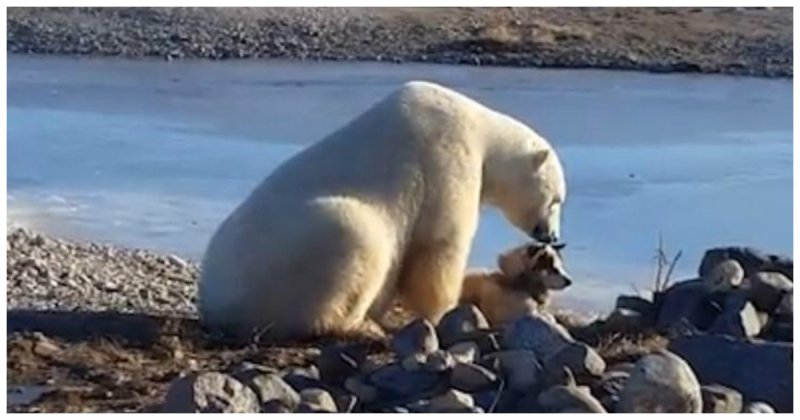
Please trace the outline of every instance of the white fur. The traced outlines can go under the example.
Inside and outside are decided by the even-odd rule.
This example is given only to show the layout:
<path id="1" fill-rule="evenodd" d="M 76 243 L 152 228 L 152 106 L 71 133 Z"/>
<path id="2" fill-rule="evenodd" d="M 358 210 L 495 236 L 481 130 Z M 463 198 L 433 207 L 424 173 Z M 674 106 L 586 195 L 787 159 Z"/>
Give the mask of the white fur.
<path id="1" fill-rule="evenodd" d="M 381 334 L 374 322 L 383 314 L 394 297 L 399 296 L 409 308 L 434 321 L 458 302 L 469 249 L 477 227 L 480 203 L 498 206 L 515 226 L 528 233 L 538 225 L 551 236 L 559 235 L 560 206 L 567 194 L 561 165 L 550 145 L 528 127 L 507 116 L 491 110 L 458 93 L 431 83 L 411 81 L 344 127 L 282 164 L 225 220 L 212 237 L 204 258 L 200 286 L 200 310 L 205 323 L 224 328 L 266 328 L 277 336 L 303 336 L 319 334 Z"/>

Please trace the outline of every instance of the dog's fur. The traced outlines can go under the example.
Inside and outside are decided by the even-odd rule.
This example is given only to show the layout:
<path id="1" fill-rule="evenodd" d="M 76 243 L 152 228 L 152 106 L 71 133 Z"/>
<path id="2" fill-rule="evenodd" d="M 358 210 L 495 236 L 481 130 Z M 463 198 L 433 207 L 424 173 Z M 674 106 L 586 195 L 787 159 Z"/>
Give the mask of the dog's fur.
<path id="1" fill-rule="evenodd" d="M 466 273 L 462 289 L 461 302 L 474 304 L 483 312 L 492 325 L 499 325 L 512 320 L 526 313 L 538 311 L 546 308 L 550 304 L 550 290 L 561 290 L 573 283 L 563 266 L 563 260 L 559 251 L 562 246 L 542 244 L 528 244 L 513 249 L 501 255 L 498 259 L 499 270 L 471 270 Z"/>

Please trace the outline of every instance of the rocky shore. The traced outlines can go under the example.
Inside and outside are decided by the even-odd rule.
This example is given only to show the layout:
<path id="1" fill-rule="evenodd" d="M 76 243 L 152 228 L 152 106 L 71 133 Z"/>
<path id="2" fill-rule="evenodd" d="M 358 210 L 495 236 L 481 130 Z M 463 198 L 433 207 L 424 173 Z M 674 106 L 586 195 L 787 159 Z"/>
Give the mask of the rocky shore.
<path id="1" fill-rule="evenodd" d="M 177 257 L 115 247 L 69 242 L 18 229 L 7 234 L 8 354 L 9 411 L 25 412 L 117 411 L 148 412 L 739 412 L 792 412 L 793 286 L 791 259 L 746 248 L 730 247 L 707 250 L 696 277 L 659 288 L 650 296 L 620 296 L 612 313 L 600 319 L 588 319 L 569 312 L 533 312 L 501 327 L 490 327 L 478 309 L 467 304 L 452 310 L 436 325 L 412 318 L 398 307 L 390 316 L 395 331 L 387 343 L 322 340 L 278 344 L 256 335 L 243 342 L 211 335 L 198 326 L 194 306 L 197 265 Z"/>
<path id="2" fill-rule="evenodd" d="M 236 58 L 275 58 L 313 60 L 354 60 L 532 67 L 623 69 L 659 72 L 719 73 L 771 77 L 793 77 L 792 9 L 746 8 L 460 8 L 454 9 L 366 8 L 8 8 L 8 52 L 16 53 L 99 55 L 103 56 L 225 59 Z"/>

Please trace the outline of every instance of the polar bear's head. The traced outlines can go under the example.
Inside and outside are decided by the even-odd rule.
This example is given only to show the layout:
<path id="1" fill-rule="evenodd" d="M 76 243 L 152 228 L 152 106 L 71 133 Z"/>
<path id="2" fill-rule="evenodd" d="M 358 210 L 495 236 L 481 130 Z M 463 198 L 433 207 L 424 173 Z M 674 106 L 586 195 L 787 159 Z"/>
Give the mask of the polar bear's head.
<path id="1" fill-rule="evenodd" d="M 494 167 L 486 169 L 491 171 L 485 193 L 487 201 L 501 210 L 505 216 L 512 224 L 535 240 L 546 243 L 553 243 L 560 239 L 561 208 L 566 196 L 566 186 L 562 167 L 558 158 L 552 149 L 546 148 L 523 153 L 503 153 L 501 158 L 487 164 Z"/>

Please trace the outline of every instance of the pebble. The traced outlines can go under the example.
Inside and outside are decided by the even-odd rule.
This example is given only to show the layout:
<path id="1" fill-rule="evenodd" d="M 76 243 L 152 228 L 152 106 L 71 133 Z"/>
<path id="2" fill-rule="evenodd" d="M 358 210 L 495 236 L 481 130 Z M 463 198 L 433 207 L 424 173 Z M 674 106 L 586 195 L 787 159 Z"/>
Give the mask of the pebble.
<path id="1" fill-rule="evenodd" d="M 259 404 L 255 392 L 232 377 L 218 372 L 207 372 L 198 374 L 193 374 L 174 380 L 171 384 L 162 407 L 162 412 L 173 413 L 259 413 Z"/>
<path id="2" fill-rule="evenodd" d="M 452 355 L 453 359 L 457 362 L 462 363 L 471 363 L 479 359 L 481 354 L 479 346 L 475 342 L 469 341 L 464 341 L 448 348 L 447 352 Z"/>
<path id="3" fill-rule="evenodd" d="M 394 336 L 391 341 L 392 349 L 397 356 L 402 359 L 413 354 L 429 354 L 439 349 L 439 344 L 435 328 L 430 322 L 424 319 L 417 319 L 399 330 Z"/>
<path id="4" fill-rule="evenodd" d="M 469 304 L 462 304 L 445 314 L 439 322 L 437 326 L 437 332 L 441 343 L 445 346 L 450 346 L 459 342 L 468 340 L 472 333 L 489 329 L 489 324 L 485 316 L 476 306 Z"/>
<path id="5" fill-rule="evenodd" d="M 463 412 L 470 412 L 475 405 L 474 400 L 469 394 L 457 390 L 451 389 L 443 394 L 433 398 L 430 401 L 429 407 L 431 412 L 452 412 L 456 413 Z"/>
<path id="6" fill-rule="evenodd" d="M 480 365 L 472 363 L 457 363 L 450 374 L 450 383 L 453 388 L 466 392 L 476 392 L 482 390 L 498 381 L 498 375 L 486 368 Z"/>

